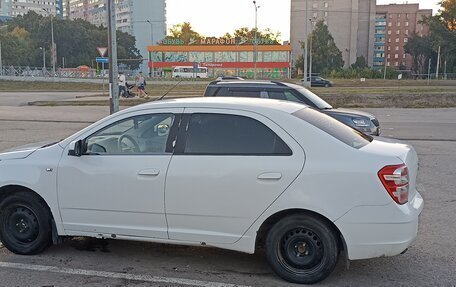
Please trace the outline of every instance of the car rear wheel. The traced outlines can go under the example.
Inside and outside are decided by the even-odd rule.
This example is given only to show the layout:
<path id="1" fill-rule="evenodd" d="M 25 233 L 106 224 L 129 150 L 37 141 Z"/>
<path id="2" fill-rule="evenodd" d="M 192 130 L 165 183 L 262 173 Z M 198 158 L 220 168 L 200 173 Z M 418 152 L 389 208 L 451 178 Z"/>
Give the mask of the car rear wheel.
<path id="1" fill-rule="evenodd" d="M 17 254 L 26 255 L 36 254 L 41 252 L 52 244 L 52 228 L 50 211 L 41 198 L 30 192 L 17 192 L 5 198 L 0 204 L 0 239 L 5 247 L 12 252 Z"/>
<path id="2" fill-rule="evenodd" d="M 305 284 L 312 284 L 320 281 L 326 278 L 334 269 L 338 260 L 339 252 L 337 236 L 333 230 L 322 220 L 316 217 L 307 215 L 293 215 L 284 218 L 275 224 L 270 231 L 266 240 L 266 252 L 269 263 L 276 274 L 289 282 Z"/>

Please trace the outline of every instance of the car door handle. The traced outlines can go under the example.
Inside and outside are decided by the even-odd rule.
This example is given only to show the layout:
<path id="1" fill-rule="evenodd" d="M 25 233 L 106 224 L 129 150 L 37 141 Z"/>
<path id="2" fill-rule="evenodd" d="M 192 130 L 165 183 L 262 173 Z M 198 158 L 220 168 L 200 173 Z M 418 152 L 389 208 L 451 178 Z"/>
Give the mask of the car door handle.
<path id="1" fill-rule="evenodd" d="M 139 170 L 138 175 L 145 176 L 158 176 L 160 172 L 160 170 L 156 169 L 144 169 L 140 171 Z"/>
<path id="2" fill-rule="evenodd" d="M 282 174 L 280 173 L 276 173 L 273 172 L 269 173 L 263 173 L 258 176 L 258 179 L 263 180 L 280 180 L 282 178 Z"/>

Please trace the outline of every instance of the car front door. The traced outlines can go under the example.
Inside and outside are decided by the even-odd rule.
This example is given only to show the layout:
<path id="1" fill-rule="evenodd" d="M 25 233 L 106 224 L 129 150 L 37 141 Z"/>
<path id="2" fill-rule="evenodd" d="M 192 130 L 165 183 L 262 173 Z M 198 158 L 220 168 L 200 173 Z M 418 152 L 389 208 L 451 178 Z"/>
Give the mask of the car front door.
<path id="1" fill-rule="evenodd" d="M 117 235 L 162 238 L 167 238 L 167 228 L 164 210 L 164 188 L 167 169 L 172 155 L 173 138 L 169 135 L 178 120 L 183 109 L 169 110 L 158 110 L 145 114 L 136 114 L 116 120 L 109 124 L 94 131 L 82 138 L 86 147 L 83 155 L 79 157 L 68 155 L 68 150 L 65 150 L 59 165 L 58 176 L 58 196 L 62 219 L 65 231 L 69 234 L 85 234 L 90 233 L 104 236 Z"/>
<path id="2" fill-rule="evenodd" d="M 186 109 L 181 126 L 174 155 L 173 155 L 168 172 L 165 194 L 166 212 L 170 239 L 198 242 L 223 243 L 230 244 L 238 240 L 250 226 L 272 202 L 280 196 L 298 175 L 303 167 L 305 159 L 303 150 L 282 128 L 267 118 L 260 115 L 247 112 L 209 109 Z"/>

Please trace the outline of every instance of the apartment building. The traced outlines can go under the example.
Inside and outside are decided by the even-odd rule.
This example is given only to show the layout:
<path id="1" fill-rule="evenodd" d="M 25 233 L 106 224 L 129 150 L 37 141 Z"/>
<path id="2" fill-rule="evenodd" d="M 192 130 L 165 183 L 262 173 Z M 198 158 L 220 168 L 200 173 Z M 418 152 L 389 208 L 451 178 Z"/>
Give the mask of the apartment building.
<path id="1" fill-rule="evenodd" d="M 143 58 L 148 59 L 149 54 L 147 50 L 147 46 L 152 45 L 162 40 L 166 34 L 166 5 L 165 0 L 116 0 L 116 21 L 117 29 L 135 36 L 136 38 L 136 46 L 140 51 Z M 83 19 L 97 25 L 107 26 L 107 5 L 106 0 L 63 0 L 63 16 L 69 19 Z M 143 67 L 145 69 L 148 63 L 145 61 Z"/>
<path id="2" fill-rule="evenodd" d="M 33 11 L 44 16 L 48 16 L 50 14 L 60 16 L 62 15 L 62 0 L 0 0 L 0 16 L 7 17 L 14 17 L 26 14 L 30 11 Z"/>
<path id="3" fill-rule="evenodd" d="M 375 18 L 376 0 L 291 0 L 291 19 L 290 36 L 292 47 L 293 60 L 299 55 L 303 55 L 303 50 L 301 44 L 304 40 L 306 35 L 310 34 L 313 26 L 311 22 L 322 20 L 328 25 L 329 30 L 333 37 L 337 46 L 342 53 L 346 68 L 355 62 L 357 57 L 364 56 L 370 66 L 373 64 L 374 44 Z M 306 25 L 307 20 L 307 34 L 305 29 Z"/>
<path id="4" fill-rule="evenodd" d="M 385 68 L 385 62 L 387 67 L 404 70 L 409 70 L 412 65 L 412 57 L 405 53 L 404 47 L 414 32 L 420 36 L 425 36 L 429 34 L 429 27 L 421 23 L 422 18 L 432 16 L 432 9 L 419 10 L 419 4 L 390 4 L 388 5 L 376 5 L 374 51 L 373 66 L 376 68 Z"/>

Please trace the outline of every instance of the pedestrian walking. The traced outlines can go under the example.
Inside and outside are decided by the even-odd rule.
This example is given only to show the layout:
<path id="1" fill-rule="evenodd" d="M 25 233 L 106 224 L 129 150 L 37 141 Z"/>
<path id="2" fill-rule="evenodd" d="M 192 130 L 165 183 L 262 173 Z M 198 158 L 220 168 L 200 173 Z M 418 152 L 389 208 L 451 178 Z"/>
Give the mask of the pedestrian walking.
<path id="1" fill-rule="evenodd" d="M 145 91 L 146 82 L 142 72 L 141 73 L 140 71 L 135 80 L 136 81 L 136 85 L 138 93 L 138 96 L 142 98 L 142 97 L 147 98 L 148 98 L 148 94 Z"/>
<path id="2" fill-rule="evenodd" d="M 123 72 L 119 72 L 118 80 L 119 82 L 119 96 L 127 98 L 128 96 L 126 88 L 126 78 Z"/>

